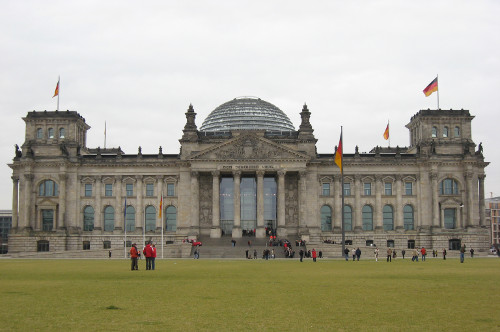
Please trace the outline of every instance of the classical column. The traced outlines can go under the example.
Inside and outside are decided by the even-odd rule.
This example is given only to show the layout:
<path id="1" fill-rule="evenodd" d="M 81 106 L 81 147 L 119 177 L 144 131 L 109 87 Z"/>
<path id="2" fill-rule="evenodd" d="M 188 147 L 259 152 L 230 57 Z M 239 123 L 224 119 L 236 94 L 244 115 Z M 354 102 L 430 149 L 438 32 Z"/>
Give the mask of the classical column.
<path id="1" fill-rule="evenodd" d="M 465 203 L 466 214 L 465 218 L 461 220 L 461 227 L 464 228 L 473 225 L 473 214 L 474 202 L 473 197 L 474 193 L 473 188 L 473 173 L 469 171 L 467 171 L 464 175 L 466 183 L 466 205 Z M 464 209 L 464 206 L 462 206 L 462 209 Z"/>
<path id="2" fill-rule="evenodd" d="M 67 175 L 64 173 L 60 173 L 59 176 L 59 211 L 57 220 L 53 220 L 55 221 L 54 230 L 67 228 L 71 225 L 65 225 L 66 204 L 66 181 Z M 61 171 L 65 172 L 65 170 Z"/>
<path id="3" fill-rule="evenodd" d="M 299 229 L 306 226 L 307 224 L 306 220 L 307 210 L 307 171 L 299 171 L 298 192 L 298 205 L 299 209 L 298 210 L 299 214 L 298 218 L 298 225 Z"/>
<path id="4" fill-rule="evenodd" d="M 191 223 L 190 228 L 193 229 L 199 230 L 199 180 L 198 182 L 199 173 L 195 171 L 191 171 L 191 196 L 192 194 L 191 201 Z"/>
<path id="5" fill-rule="evenodd" d="M 102 205 L 101 196 L 102 198 L 102 181 L 101 176 L 95 176 L 95 182 L 96 186 L 95 197 L 94 218 L 94 230 L 97 231 L 101 231 L 102 229 Z"/>
<path id="6" fill-rule="evenodd" d="M 18 226 L 18 207 L 19 187 L 19 177 L 17 176 L 12 176 L 13 185 L 12 204 L 12 228 L 13 230 L 17 230 Z"/>
<path id="7" fill-rule="evenodd" d="M 241 217 L 240 212 L 241 214 L 240 208 L 241 204 L 240 197 L 240 187 L 241 173 L 242 172 L 238 171 L 233 172 L 234 188 L 233 192 L 234 206 L 234 222 L 233 226 L 232 235 L 235 238 L 239 238 L 242 236 L 241 227 Z"/>
<path id="8" fill-rule="evenodd" d="M 212 171 L 213 182 L 212 203 L 212 224 L 210 236 L 212 238 L 221 238 L 220 217 L 220 171 Z"/>
<path id="9" fill-rule="evenodd" d="M 119 220 L 121 214 L 122 218 L 123 218 L 123 214 L 119 212 L 122 205 L 122 176 L 119 175 L 115 177 L 116 181 L 116 190 L 115 211 L 115 220 L 114 227 L 115 229 L 119 227 Z M 105 228 L 104 226 L 103 229 Z"/>
<path id="10" fill-rule="evenodd" d="M 285 177 L 286 171 L 280 170 L 278 173 L 278 191 L 277 204 L 278 232 L 278 236 L 282 237 L 286 236 L 285 225 Z"/>
<path id="11" fill-rule="evenodd" d="M 161 227 L 165 229 L 165 225 L 163 221 L 165 220 L 164 211 L 165 211 L 164 200 L 163 202 L 163 206 L 161 207 L 163 211 L 161 211 L 161 218 L 159 218 L 160 213 L 159 208 L 160 210 L 160 201 L 162 196 L 163 190 L 163 176 L 157 176 L 157 193 L 158 207 L 156 215 L 156 230 L 161 233 Z M 137 203 L 139 206 L 139 200 L 142 203 L 144 193 L 144 189 L 143 176 L 138 174 L 136 177 L 138 190 L 137 193 Z"/>
<path id="12" fill-rule="evenodd" d="M 376 176 L 375 184 L 376 196 L 376 203 L 374 209 L 375 225 L 374 230 L 383 230 L 383 222 L 382 207 L 382 203 L 381 199 L 382 193 L 385 189 L 382 180 L 381 176 Z"/>
<path id="13" fill-rule="evenodd" d="M 333 184 L 332 182 L 333 187 L 334 207 L 335 208 L 334 215 L 336 215 L 335 222 L 335 226 L 340 228 L 341 230 L 342 224 L 341 226 L 342 220 L 342 197 L 341 180 L 341 176 L 333 176 Z M 354 219 L 353 221 L 352 228 L 354 231 Z"/>
<path id="14" fill-rule="evenodd" d="M 264 223 L 264 177 L 265 171 L 257 171 L 256 173 L 257 179 L 256 177 L 257 183 L 257 210 L 257 221 L 256 238 L 262 238 L 266 237 Z"/>
<path id="15" fill-rule="evenodd" d="M 485 174 L 481 174 L 478 176 L 479 186 L 479 226 L 488 226 L 486 225 L 485 224 L 485 202 L 484 189 L 485 191 L 484 185 L 484 181 L 486 176 Z"/>
<path id="16" fill-rule="evenodd" d="M 361 183 L 361 179 L 360 175 L 355 175 L 354 178 L 354 192 L 355 196 L 354 207 L 354 215 L 353 217 L 351 213 L 352 219 L 352 230 L 354 231 L 357 225 L 358 229 L 362 229 L 362 218 L 361 193 L 363 189 Z"/>
<path id="17" fill-rule="evenodd" d="M 25 198 L 23 210 L 23 218 L 19 222 L 19 228 L 23 229 L 28 228 L 34 229 L 34 222 L 32 219 L 31 210 L 31 206 L 36 204 L 31 201 L 32 183 L 34 176 L 33 174 L 24 174 L 24 181 L 25 179 L 24 188 L 24 194 Z"/>
<path id="18" fill-rule="evenodd" d="M 432 226 L 435 227 L 441 227 L 439 220 L 440 220 L 440 211 L 438 197 L 438 192 L 439 188 L 437 182 L 437 174 L 435 171 L 431 171 L 429 175 L 431 179 L 432 202 Z"/>
<path id="19" fill-rule="evenodd" d="M 400 229 L 404 229 L 403 214 L 402 198 L 403 194 L 402 183 L 403 180 L 401 175 L 397 175 L 396 178 L 396 204 L 394 214 L 394 230 Z"/>

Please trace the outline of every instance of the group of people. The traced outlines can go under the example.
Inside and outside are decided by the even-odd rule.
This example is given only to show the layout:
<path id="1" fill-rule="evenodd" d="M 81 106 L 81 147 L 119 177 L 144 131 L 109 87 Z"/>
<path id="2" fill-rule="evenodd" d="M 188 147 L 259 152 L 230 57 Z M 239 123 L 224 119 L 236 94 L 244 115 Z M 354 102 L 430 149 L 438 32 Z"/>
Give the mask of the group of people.
<path id="1" fill-rule="evenodd" d="M 308 250 L 307 252 L 301 249 L 299 252 L 300 262 L 303 262 L 303 258 L 312 258 L 314 263 L 315 262 L 317 261 L 318 255 L 317 251 L 313 248 L 311 252 L 311 250 Z M 323 252 L 319 251 L 319 258 L 322 258 L 322 253 Z"/>
<path id="2" fill-rule="evenodd" d="M 354 261 L 357 259 L 359 261 L 361 255 L 361 251 L 359 247 L 355 249 L 356 248 L 352 248 L 351 252 L 347 247 L 344 249 L 344 253 L 345 259 L 347 262 L 349 259 L 349 253 L 353 254 L 352 255 L 352 260 Z M 378 260 L 378 255 L 377 258 Z"/>
<path id="3" fill-rule="evenodd" d="M 155 261 L 157 254 L 156 246 L 149 241 L 143 249 L 142 252 L 146 259 L 146 270 L 155 270 Z M 130 250 L 131 264 L 131 270 L 138 270 L 138 258 L 140 257 L 141 251 L 137 247 L 134 242 Z"/>

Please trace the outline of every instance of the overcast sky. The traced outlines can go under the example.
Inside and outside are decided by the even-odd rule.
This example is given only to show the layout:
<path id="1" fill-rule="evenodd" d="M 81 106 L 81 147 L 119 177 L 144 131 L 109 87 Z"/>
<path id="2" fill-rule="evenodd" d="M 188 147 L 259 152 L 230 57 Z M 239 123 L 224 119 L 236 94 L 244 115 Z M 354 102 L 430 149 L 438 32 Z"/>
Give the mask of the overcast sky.
<path id="1" fill-rule="evenodd" d="M 437 107 L 437 93 L 425 98 L 422 91 L 439 73 L 439 96 L 441 109 L 468 109 L 475 118 L 471 124 L 474 143 L 483 142 L 485 160 L 492 163 L 486 169 L 486 197 L 500 196 L 500 155 L 497 148 L 500 96 L 500 1 L 365 1 L 236 1 L 38 1 L 0 0 L 0 108 L 3 128 L 0 132 L 0 209 L 12 209 L 12 170 L 7 166 L 14 156 L 14 145 L 24 143 L 25 122 L 21 119 L 30 111 L 56 110 L 57 98 L 52 98 L 59 74 L 61 78 L 60 110 L 78 111 L 91 127 L 86 144 L 93 148 L 104 145 L 104 123 L 107 122 L 107 147 L 121 147 L 125 153 L 135 154 L 141 145 L 143 153 L 157 153 L 160 145 L 165 153 L 178 153 L 187 109 L 191 102 L 197 114 L 196 121 L 198 128 L 211 111 L 221 104 L 238 96 L 256 96 L 275 105 L 287 114 L 298 130 L 302 105 L 307 102 L 319 153 L 333 153 L 343 125 L 345 153 L 353 153 L 356 144 L 363 153 L 377 145 L 388 146 L 382 135 L 389 119 L 391 145 L 408 146 L 409 134 L 405 126 L 418 110 Z"/>

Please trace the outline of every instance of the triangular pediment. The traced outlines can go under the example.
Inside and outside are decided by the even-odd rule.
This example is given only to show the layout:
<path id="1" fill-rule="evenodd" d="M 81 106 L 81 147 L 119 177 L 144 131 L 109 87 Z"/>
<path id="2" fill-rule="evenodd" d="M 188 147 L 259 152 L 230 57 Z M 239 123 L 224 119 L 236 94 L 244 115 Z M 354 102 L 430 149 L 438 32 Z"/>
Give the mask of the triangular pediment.
<path id="1" fill-rule="evenodd" d="M 226 161 L 231 160 L 294 160 L 306 161 L 310 159 L 306 154 L 302 153 L 281 145 L 252 133 L 236 137 L 225 142 L 211 147 L 195 154 L 188 159 L 195 160 L 222 160 Z"/>

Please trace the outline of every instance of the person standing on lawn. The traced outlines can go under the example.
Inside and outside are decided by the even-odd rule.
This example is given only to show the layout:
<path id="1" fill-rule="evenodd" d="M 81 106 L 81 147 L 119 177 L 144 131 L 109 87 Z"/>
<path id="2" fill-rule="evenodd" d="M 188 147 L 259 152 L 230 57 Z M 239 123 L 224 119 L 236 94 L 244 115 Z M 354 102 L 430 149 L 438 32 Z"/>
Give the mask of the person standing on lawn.
<path id="1" fill-rule="evenodd" d="M 389 247 L 387 250 L 387 262 L 392 262 L 392 249 Z"/>
<path id="2" fill-rule="evenodd" d="M 138 270 L 138 251 L 135 243 L 133 243 L 131 249 L 130 248 L 131 266 L 131 270 Z"/>
<path id="3" fill-rule="evenodd" d="M 312 252 L 313 263 L 314 262 L 316 262 L 317 254 L 315 249 L 313 247 Z"/>
<path id="4" fill-rule="evenodd" d="M 143 253 L 146 259 L 146 270 L 151 270 L 151 265 L 152 249 L 151 244 L 149 241 L 143 251 Z"/>
<path id="5" fill-rule="evenodd" d="M 155 246 L 155 244 L 152 245 L 151 254 L 151 261 L 152 265 L 151 263 L 152 270 L 155 270 L 155 260 L 157 256 L 157 250 Z"/>

